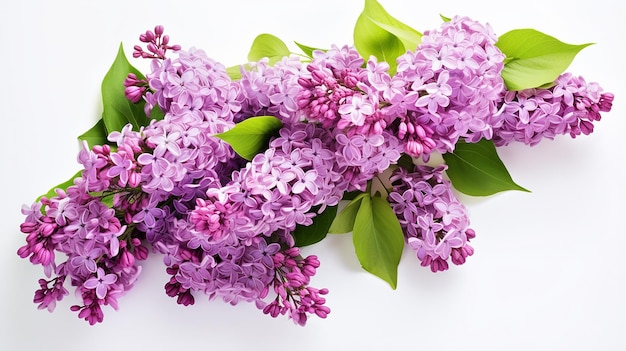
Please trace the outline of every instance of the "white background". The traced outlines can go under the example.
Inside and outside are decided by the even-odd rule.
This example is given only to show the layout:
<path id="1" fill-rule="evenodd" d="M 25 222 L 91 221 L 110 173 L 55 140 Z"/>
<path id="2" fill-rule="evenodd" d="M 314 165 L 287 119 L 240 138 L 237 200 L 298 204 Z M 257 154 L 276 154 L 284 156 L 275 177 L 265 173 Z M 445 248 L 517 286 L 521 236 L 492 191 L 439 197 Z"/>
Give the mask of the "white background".
<path id="1" fill-rule="evenodd" d="M 421 31 L 439 26 L 439 15 L 463 15 L 491 24 L 497 35 L 518 28 L 534 28 L 573 44 L 596 42 L 578 55 L 569 70 L 599 84 L 616 95 L 613 111 L 605 115 L 593 134 L 572 140 L 567 135 L 531 148 L 519 144 L 498 150 L 515 181 L 533 193 L 509 192 L 486 198 L 463 198 L 478 236 L 473 243 L 477 253 L 464 265 L 436 275 L 421 267 L 411 251 L 406 251 L 399 268 L 398 288 L 394 292 L 386 283 L 362 271 L 355 257 L 349 235 L 334 236 L 304 251 L 319 256 L 322 264 L 312 285 L 329 288 L 328 304 L 333 310 L 326 320 L 312 318 L 304 329 L 284 318 L 272 319 L 248 304 L 233 307 L 219 301 L 207 302 L 200 296 L 196 305 L 184 308 L 165 295 L 163 287 L 167 278 L 159 257 L 150 258 L 134 290 L 120 300 L 120 311 L 105 308 L 105 323 L 91 327 L 69 310 L 73 296 L 60 303 L 53 314 L 37 310 L 31 299 L 42 271 L 15 254 L 25 240 L 18 228 L 23 219 L 19 208 L 78 170 L 76 137 L 93 125 L 101 112 L 100 84 L 122 42 L 129 56 L 140 32 L 162 23 L 174 41 L 186 48 L 194 45 L 228 66 L 244 62 L 253 38 L 264 31 L 279 36 L 295 51 L 294 41 L 317 47 L 352 43 L 352 28 L 363 5 L 362 0 L 266 1 L 160 1 L 2 1 L 0 8 L 1 79 L 0 83 L 2 179 L 1 224 L 0 350 L 101 350 L 242 349 L 353 350 L 626 350 L 626 255 L 626 210 L 624 133 L 626 126 L 624 105 L 623 6 L 616 1 L 573 2 L 568 1 L 380 1 L 390 14 Z M 145 71 L 148 62 L 131 59 L 132 64 Z"/>

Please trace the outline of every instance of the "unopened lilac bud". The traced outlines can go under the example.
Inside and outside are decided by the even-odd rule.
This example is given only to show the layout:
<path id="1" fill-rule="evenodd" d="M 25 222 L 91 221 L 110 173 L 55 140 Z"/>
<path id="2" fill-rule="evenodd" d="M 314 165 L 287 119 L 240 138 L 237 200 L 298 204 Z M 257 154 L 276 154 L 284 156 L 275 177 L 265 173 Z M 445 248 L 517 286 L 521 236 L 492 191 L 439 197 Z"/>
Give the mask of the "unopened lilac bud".
<path id="1" fill-rule="evenodd" d="M 120 264 L 123 268 L 127 268 L 132 267 L 135 263 L 135 259 L 134 255 L 127 250 L 123 250 L 120 260 Z"/>
<path id="2" fill-rule="evenodd" d="M 329 308 L 326 306 L 316 306 L 315 310 L 315 314 L 319 317 L 323 319 L 327 317 L 330 312 L 330 308 Z"/>
<path id="3" fill-rule="evenodd" d="M 154 32 L 153 32 L 149 30 L 145 32 L 145 42 L 150 42 L 154 41 L 156 37 Z"/>
<path id="4" fill-rule="evenodd" d="M 159 50 L 157 46 L 153 43 L 148 43 L 147 48 L 149 51 L 155 54 L 158 54 L 159 52 Z"/>
<path id="5" fill-rule="evenodd" d="M 141 260 L 146 260 L 149 254 L 149 251 L 147 247 L 140 245 L 135 247 L 135 253 L 134 251 L 135 257 L 136 259 Z"/>

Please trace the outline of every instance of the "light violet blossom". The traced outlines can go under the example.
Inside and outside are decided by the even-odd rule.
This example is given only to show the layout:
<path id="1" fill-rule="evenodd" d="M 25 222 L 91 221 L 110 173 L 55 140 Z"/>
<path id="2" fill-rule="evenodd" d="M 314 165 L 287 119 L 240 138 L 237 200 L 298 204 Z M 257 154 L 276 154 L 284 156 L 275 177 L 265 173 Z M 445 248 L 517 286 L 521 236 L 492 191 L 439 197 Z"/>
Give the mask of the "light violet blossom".
<path id="1" fill-rule="evenodd" d="M 458 15 L 436 29 L 425 31 L 419 46 L 396 57 L 396 72 L 373 56 L 365 58 L 351 45 L 333 45 L 327 50 L 312 50 L 310 62 L 293 55 L 271 64 L 268 58 L 240 66 L 241 79 L 231 79 L 224 65 L 209 57 L 203 50 L 171 44 L 161 25 L 140 35 L 132 57 L 152 60 L 144 79 L 130 72 L 122 85 L 129 103 L 141 103 L 150 122 L 135 131 L 131 123 L 108 135 L 108 144 L 91 146 L 85 141 L 76 157 L 83 170 L 69 186 L 22 208 L 25 243 L 17 251 L 18 256 L 43 267 L 43 277 L 33 299 L 39 308 L 52 311 L 72 286 L 79 302 L 69 308 L 91 325 L 104 321 L 103 305 L 118 309 L 118 299 L 131 289 L 142 271 L 142 264 L 151 253 L 161 255 L 166 274 L 165 293 L 181 305 L 193 305 L 199 296 L 232 304 L 248 301 L 270 317 L 286 316 L 300 326 L 313 316 L 326 319 L 331 309 L 325 305 L 328 290 L 310 285 L 321 263 L 315 255 L 304 256 L 298 245 L 298 228 L 315 228 L 314 221 L 354 193 L 372 192 L 373 182 L 383 183 L 375 190 L 385 196 L 402 229 L 406 245 L 412 249 L 421 265 L 436 273 L 464 263 L 475 252 L 469 242 L 477 235 L 470 227 L 467 209 L 460 203 L 444 175 L 447 165 L 425 166 L 432 153 L 454 152 L 457 143 L 491 140 L 499 147 L 516 141 L 531 145 L 564 133 L 574 137 L 591 133 L 595 122 L 612 107 L 613 95 L 579 77 L 564 72 L 551 87 L 507 92 L 501 74 L 506 56 L 495 46 L 497 38 L 489 26 Z M 218 135 L 255 116 L 275 116 L 282 125 L 250 160 L 240 156 Z"/>

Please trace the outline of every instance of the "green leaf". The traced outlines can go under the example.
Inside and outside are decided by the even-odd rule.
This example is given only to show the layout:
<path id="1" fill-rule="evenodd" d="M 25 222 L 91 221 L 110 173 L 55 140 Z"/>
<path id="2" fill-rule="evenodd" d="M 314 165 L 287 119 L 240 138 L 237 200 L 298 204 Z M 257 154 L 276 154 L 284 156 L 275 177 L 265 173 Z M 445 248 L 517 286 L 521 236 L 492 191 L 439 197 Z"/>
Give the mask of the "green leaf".
<path id="1" fill-rule="evenodd" d="M 96 145 L 104 145 L 109 143 L 107 138 L 107 134 L 103 119 L 101 117 L 96 124 L 91 128 L 87 131 L 79 136 L 77 137 L 81 141 L 87 141 L 90 148 Z"/>
<path id="2" fill-rule="evenodd" d="M 81 170 L 76 173 L 69 179 L 51 188 L 47 193 L 40 196 L 35 200 L 38 201 L 44 196 L 49 199 L 53 197 L 57 196 L 56 189 L 61 189 L 65 191 L 68 187 L 74 184 L 74 179 L 75 179 L 82 176 L 82 170 Z"/>
<path id="3" fill-rule="evenodd" d="M 516 29 L 508 32 L 500 36 L 496 45 L 507 57 L 502 75 L 508 90 L 521 90 L 529 88 L 535 88 L 554 81 L 559 75 L 565 71 L 579 52 L 592 43 L 577 45 L 566 44 L 553 37 L 533 29 Z"/>
<path id="4" fill-rule="evenodd" d="M 415 50 L 421 41 L 422 34 L 391 16 L 376 0 L 365 0 L 365 4 L 364 8 L 356 22 L 353 35 L 354 39 L 354 45 L 361 56 L 367 61 L 372 54 L 380 61 L 388 63 L 390 67 L 389 71 L 390 75 L 395 74 L 397 65 L 396 61 L 397 57 L 409 51 Z"/>
<path id="5" fill-rule="evenodd" d="M 228 75 L 233 81 L 238 80 L 242 78 L 241 67 L 241 65 L 237 65 L 233 66 L 226 68 L 226 71 Z"/>
<path id="6" fill-rule="evenodd" d="M 365 0 L 365 4 L 363 14 L 372 22 L 379 27 L 394 35 L 403 45 L 405 51 L 414 51 L 421 41 L 422 34 L 413 28 L 403 23 L 392 16 L 382 7 L 378 1 L 374 0 Z"/>
<path id="7" fill-rule="evenodd" d="M 466 143 L 462 141 L 457 142 L 453 153 L 447 153 L 442 156 L 448 166 L 447 174 L 454 187 L 461 192 L 473 196 L 488 196 L 503 191 L 512 190 L 529 191 L 514 182 L 505 166 L 499 157 L 493 142 L 486 140 L 482 140 L 476 143 Z"/>
<path id="8" fill-rule="evenodd" d="M 410 172 L 413 172 L 415 168 L 415 164 L 413 158 L 407 154 L 403 153 L 397 163 L 398 165 L 399 166 L 405 169 Z"/>
<path id="9" fill-rule="evenodd" d="M 445 15 L 440 14 L 440 18 L 441 18 L 443 22 L 450 22 L 451 20 L 451 18 L 449 17 L 443 16 Z"/>
<path id="10" fill-rule="evenodd" d="M 292 234 L 295 240 L 295 246 L 302 247 L 310 245 L 318 242 L 325 238 L 332 223 L 337 213 L 337 206 L 330 207 L 327 207 L 321 214 L 317 214 L 313 219 L 313 223 L 309 226 L 297 225 Z"/>
<path id="11" fill-rule="evenodd" d="M 361 204 L 361 199 L 368 194 L 363 193 L 359 193 L 361 194 L 353 198 L 350 203 L 343 208 L 341 212 L 335 217 L 328 231 L 331 234 L 339 234 L 348 233 L 352 231 L 354 227 L 355 219 Z"/>
<path id="12" fill-rule="evenodd" d="M 156 106 L 153 106 L 149 113 L 150 117 L 149 119 L 157 120 L 161 120 L 164 118 L 165 114 L 158 105 L 154 105 Z M 147 123 L 149 123 L 149 120 L 147 120 Z M 145 103 L 146 102 L 142 103 L 145 104 Z"/>
<path id="13" fill-rule="evenodd" d="M 282 126 L 282 122 L 278 118 L 271 116 L 259 116 L 249 118 L 238 123 L 231 129 L 225 132 L 214 135 L 227 143 L 232 147 L 235 152 L 245 159 L 250 160 L 257 154 L 267 149 L 270 138 L 275 135 Z"/>
<path id="14" fill-rule="evenodd" d="M 269 34 L 259 34 L 254 40 L 248 55 L 248 61 L 255 62 L 260 60 L 265 57 L 269 58 L 270 64 L 271 65 L 285 57 L 290 55 L 290 51 L 284 42 L 276 36 Z"/>
<path id="15" fill-rule="evenodd" d="M 354 31 L 354 40 L 355 46 L 360 55 L 366 60 L 371 56 L 375 56 L 379 62 L 386 62 L 390 65 L 389 74 L 391 75 L 395 74 L 397 65 L 396 61 L 397 57 L 405 53 L 406 51 L 402 43 L 398 37 L 377 25 L 376 23 L 370 20 L 368 16 L 361 14 L 357 20 Z"/>
<path id="16" fill-rule="evenodd" d="M 318 50 L 320 50 L 325 51 L 325 50 L 318 48 L 313 47 L 301 44 L 302 43 L 294 42 L 303 52 L 307 57 L 312 58 L 313 52 L 313 51 Z"/>
<path id="17" fill-rule="evenodd" d="M 139 130 L 139 127 L 147 125 L 149 121 L 143 110 L 144 103 L 142 102 L 135 104 L 128 100 L 124 93 L 124 81 L 129 73 L 134 73 L 140 79 L 145 78 L 141 73 L 129 63 L 125 56 L 122 44 L 120 44 L 117 56 L 114 62 L 105 76 L 101 86 L 103 106 L 103 111 L 102 118 L 106 128 L 107 134 L 113 131 L 120 131 L 126 124 L 131 123 L 134 130 Z"/>
<path id="18" fill-rule="evenodd" d="M 397 267 L 400 261 L 404 245 L 404 236 L 398 220 L 386 199 L 378 196 L 364 196 L 361 201 L 360 207 L 356 216 L 353 232 L 353 242 L 358 259 L 364 269 L 389 283 L 394 290 L 397 285 Z"/>

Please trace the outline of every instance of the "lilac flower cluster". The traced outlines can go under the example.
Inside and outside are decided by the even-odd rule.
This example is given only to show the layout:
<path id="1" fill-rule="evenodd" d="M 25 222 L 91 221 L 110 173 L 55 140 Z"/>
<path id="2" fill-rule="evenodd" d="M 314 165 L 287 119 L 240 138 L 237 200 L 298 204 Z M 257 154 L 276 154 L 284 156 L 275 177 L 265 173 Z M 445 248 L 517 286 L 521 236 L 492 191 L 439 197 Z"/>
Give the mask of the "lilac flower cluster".
<path id="1" fill-rule="evenodd" d="M 118 299 L 130 289 L 143 268 L 140 264 L 150 253 L 161 255 L 169 277 L 164 291 L 183 305 L 192 305 L 199 294 L 233 304 L 248 301 L 270 316 L 286 315 L 301 326 L 311 314 L 324 318 L 330 313 L 324 297 L 329 291 L 308 285 L 321 264 L 314 254 L 303 258 L 292 234 L 297 226 L 309 226 L 327 207 L 337 205 L 348 191 L 369 191 L 373 177 L 391 174 L 385 194 L 404 231 L 406 241 L 423 265 L 435 272 L 448 269 L 448 261 L 462 265 L 473 252 L 469 242 L 476 234 L 469 226 L 467 210 L 453 194 L 450 182 L 444 179 L 445 166 L 397 166 L 403 154 L 417 163 L 428 160 L 432 153 L 452 152 L 457 141 L 475 142 L 490 138 L 499 146 L 516 140 L 532 145 L 545 138 L 568 133 L 572 136 L 590 133 L 601 112 L 610 111 L 613 96 L 596 85 L 564 73 L 551 88 L 508 92 L 500 75 L 505 57 L 494 44 L 497 39 L 489 26 L 458 16 L 435 30 L 425 32 L 419 47 L 397 58 L 397 72 L 391 73 L 389 64 L 360 56 L 354 47 L 333 45 L 328 51 L 315 50 L 309 63 L 295 57 L 286 57 L 271 66 L 267 59 L 241 66 L 241 79 L 231 80 L 224 66 L 194 47 L 184 52 L 178 45 L 171 45 L 161 25 L 139 36 L 148 49 L 135 45 L 134 57 L 151 59 L 151 71 L 144 79 L 130 73 L 124 82 L 125 96 L 134 103 L 144 100 L 146 116 L 159 109 L 165 116 L 134 131 L 130 125 L 108 135 L 110 144 L 82 148 L 77 158 L 83 169 L 72 185 L 23 209 L 26 244 L 18 249 L 18 255 L 42 266 L 47 279 L 41 279 L 33 301 L 51 312 L 68 293 L 67 283 L 74 288 L 81 302 L 70 308 L 92 325 L 103 320 L 102 306 L 118 307 Z M 235 153 L 232 147 L 217 136 L 249 118 L 264 115 L 276 116 L 283 124 L 266 149 L 247 161 Z M 177 52 L 176 58 L 166 57 L 169 52 Z"/>
<path id="2" fill-rule="evenodd" d="M 452 191 L 451 183 L 443 177 L 446 166 L 433 167 L 421 165 L 410 171 L 404 168 L 399 168 L 395 170 L 390 179 L 393 187 L 388 196 L 388 200 L 397 216 L 404 232 L 406 241 L 415 252 L 422 266 L 429 266 L 433 272 L 448 270 L 448 259 L 457 265 L 465 263 L 467 257 L 473 254 L 474 250 L 469 244 L 470 239 L 475 238 L 475 231 L 469 227 L 469 220 L 466 208 L 456 197 Z"/>
<path id="3" fill-rule="evenodd" d="M 427 160 L 429 153 L 435 151 L 443 153 L 453 151 L 455 143 L 461 138 L 473 142 L 485 138 L 490 139 L 493 131 L 488 123 L 489 117 L 497 111 L 497 103 L 505 87 L 500 74 L 503 67 L 504 54 L 494 45 L 497 39 L 490 26 L 481 24 L 466 17 L 457 16 L 442 25 L 438 30 L 426 31 L 416 52 L 409 52 L 398 58 L 398 72 L 394 77 L 395 86 L 402 86 L 401 93 L 393 95 L 394 108 L 400 116 L 399 138 L 405 142 L 407 154 L 415 157 L 422 156 Z"/>
<path id="4" fill-rule="evenodd" d="M 18 255 L 23 258 L 29 257 L 32 263 L 42 265 L 48 279 L 39 279 L 40 289 L 35 292 L 34 302 L 39 304 L 39 308 L 52 311 L 56 305 L 68 292 L 64 285 L 67 280 L 75 288 L 77 295 L 81 297 L 82 305 L 75 305 L 70 308 L 78 312 L 80 317 L 92 324 L 103 320 L 102 305 L 110 305 L 117 310 L 117 299 L 132 287 L 142 268 L 136 262 L 146 258 L 149 250 L 141 244 L 140 239 L 132 236 L 130 227 L 120 221 L 114 210 L 102 202 L 102 198 L 90 196 L 85 179 L 79 177 L 73 186 L 68 187 L 67 191 L 57 190 L 58 195 L 49 199 L 43 198 L 32 206 L 23 209 L 26 219 L 20 229 L 27 234 L 27 244 L 18 249 Z M 66 260 L 59 264 L 56 263 L 57 253 L 66 256 Z M 42 205 L 46 209 L 42 213 Z"/>
<path id="5" fill-rule="evenodd" d="M 588 83 L 581 77 L 575 77 L 570 73 L 566 73 L 559 76 L 552 87 L 543 89 L 530 89 L 506 92 L 498 113 L 493 115 L 490 122 L 494 130 L 493 142 L 498 146 L 504 146 L 513 141 L 522 142 L 528 145 L 535 145 L 543 139 L 554 139 L 556 135 L 568 134 L 573 138 L 581 134 L 588 135 L 593 131 L 593 122 L 601 120 L 600 112 L 607 112 L 611 110 L 613 98 L 613 94 L 603 92 L 600 86 L 596 83 Z"/>
<path id="6" fill-rule="evenodd" d="M 252 116 L 270 115 L 279 118 L 287 123 L 297 123 L 306 118 L 303 112 L 298 108 L 297 97 L 301 89 L 298 84 L 298 80 L 305 70 L 305 65 L 298 57 L 286 57 L 270 66 L 268 58 L 253 62 L 241 68 L 242 78 L 236 82 L 241 86 L 243 98 L 241 111 L 236 116 L 237 121 Z"/>

